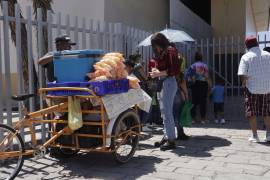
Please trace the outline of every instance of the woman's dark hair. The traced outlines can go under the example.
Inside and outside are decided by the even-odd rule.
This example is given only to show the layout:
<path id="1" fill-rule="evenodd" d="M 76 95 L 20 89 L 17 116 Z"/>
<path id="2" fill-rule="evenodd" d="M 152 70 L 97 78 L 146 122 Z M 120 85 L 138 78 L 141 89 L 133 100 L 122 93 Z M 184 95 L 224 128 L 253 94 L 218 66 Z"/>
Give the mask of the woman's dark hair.
<path id="1" fill-rule="evenodd" d="M 154 33 L 156 34 L 152 35 L 151 40 L 151 45 L 154 46 L 156 45 L 162 48 L 162 49 L 166 49 L 169 45 L 170 47 L 170 43 L 169 41 L 164 34 L 160 33 Z"/>
<path id="2" fill-rule="evenodd" d="M 200 52 L 196 52 L 195 55 L 195 61 L 197 62 L 198 61 L 202 61 L 202 57 L 203 58 L 201 53 Z"/>

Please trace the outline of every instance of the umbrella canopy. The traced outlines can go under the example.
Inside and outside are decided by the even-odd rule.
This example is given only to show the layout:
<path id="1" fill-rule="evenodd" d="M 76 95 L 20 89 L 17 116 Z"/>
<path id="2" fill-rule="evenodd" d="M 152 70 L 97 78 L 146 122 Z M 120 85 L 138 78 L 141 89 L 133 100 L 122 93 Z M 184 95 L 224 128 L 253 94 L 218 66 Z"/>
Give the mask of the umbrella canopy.
<path id="1" fill-rule="evenodd" d="M 163 34 L 168 38 L 168 40 L 171 42 L 177 43 L 178 42 L 193 42 L 195 41 L 190 35 L 185 32 L 180 30 L 169 29 L 165 29 L 159 32 Z M 150 46 L 151 44 L 151 38 L 153 34 L 152 34 L 145 39 L 139 43 L 138 47 L 143 46 Z"/>

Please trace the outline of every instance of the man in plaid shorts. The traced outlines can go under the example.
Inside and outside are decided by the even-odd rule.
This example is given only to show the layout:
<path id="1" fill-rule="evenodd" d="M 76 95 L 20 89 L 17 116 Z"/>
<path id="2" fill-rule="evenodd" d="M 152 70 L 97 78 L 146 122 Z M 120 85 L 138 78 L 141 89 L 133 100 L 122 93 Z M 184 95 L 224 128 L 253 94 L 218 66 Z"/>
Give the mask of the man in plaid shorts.
<path id="1" fill-rule="evenodd" d="M 270 53 L 267 52 L 260 49 L 257 41 L 256 37 L 251 36 L 246 39 L 245 44 L 248 52 L 242 56 L 239 67 L 238 71 L 238 75 L 240 76 L 242 84 L 245 89 L 245 105 L 246 117 L 248 118 L 252 131 L 252 135 L 249 139 L 249 141 L 254 142 L 260 142 L 257 133 L 257 129 L 256 118 L 259 116 L 263 117 L 266 127 L 267 132 L 266 133 L 266 141 L 270 143 Z"/>

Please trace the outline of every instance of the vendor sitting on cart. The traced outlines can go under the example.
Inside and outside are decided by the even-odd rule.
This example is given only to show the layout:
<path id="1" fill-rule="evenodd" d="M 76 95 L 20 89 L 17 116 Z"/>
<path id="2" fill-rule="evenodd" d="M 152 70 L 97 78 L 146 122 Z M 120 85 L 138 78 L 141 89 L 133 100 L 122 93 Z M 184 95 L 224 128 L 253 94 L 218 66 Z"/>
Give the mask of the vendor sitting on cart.
<path id="1" fill-rule="evenodd" d="M 39 64 L 44 67 L 46 68 L 47 74 L 47 79 L 50 83 L 51 82 L 55 81 L 54 74 L 53 58 L 53 54 L 56 52 L 50 52 L 48 53 L 39 59 Z M 56 38 L 55 39 L 56 50 L 59 51 L 67 50 L 71 50 L 73 48 L 70 46 L 76 45 L 76 43 L 72 42 L 70 37 L 67 35 L 62 35 Z"/>

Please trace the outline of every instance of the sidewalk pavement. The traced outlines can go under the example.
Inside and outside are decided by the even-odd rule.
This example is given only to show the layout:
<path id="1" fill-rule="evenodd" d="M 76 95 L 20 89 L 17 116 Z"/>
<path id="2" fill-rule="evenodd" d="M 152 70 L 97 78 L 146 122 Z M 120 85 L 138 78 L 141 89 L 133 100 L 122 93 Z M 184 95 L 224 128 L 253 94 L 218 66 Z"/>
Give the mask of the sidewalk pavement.
<path id="1" fill-rule="evenodd" d="M 161 130 L 157 128 L 153 134 L 140 142 L 140 146 L 132 160 L 126 164 L 122 165 L 116 164 L 109 154 L 80 154 L 72 158 L 64 159 L 57 159 L 47 156 L 45 158 L 37 160 L 33 159 L 29 159 L 25 161 L 22 171 L 17 179 L 30 179 L 32 180 L 39 179 L 117 179 L 129 180 L 136 179 L 155 180 L 170 179 L 193 180 L 270 180 L 270 144 L 262 143 L 248 143 L 247 138 L 250 133 L 246 121 L 232 121 L 225 125 L 216 125 L 212 124 L 200 125 L 194 125 L 194 127 L 186 129 L 186 133 L 192 136 L 190 140 L 185 142 L 177 142 L 177 149 L 163 152 L 158 149 L 153 147 L 154 142 L 160 140 L 162 136 Z M 265 136 L 265 131 L 258 131 L 262 141 Z"/>

